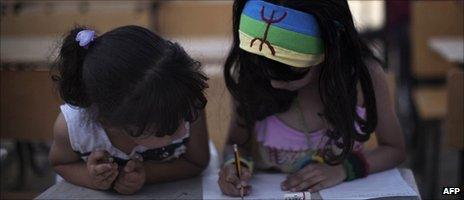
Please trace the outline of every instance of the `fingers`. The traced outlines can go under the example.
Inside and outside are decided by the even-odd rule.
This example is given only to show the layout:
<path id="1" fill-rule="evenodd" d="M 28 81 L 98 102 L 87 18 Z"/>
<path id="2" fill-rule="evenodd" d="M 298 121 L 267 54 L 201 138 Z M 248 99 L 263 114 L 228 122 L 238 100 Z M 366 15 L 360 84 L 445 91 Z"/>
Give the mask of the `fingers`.
<path id="1" fill-rule="evenodd" d="M 137 159 L 133 159 L 129 161 L 128 162 L 124 168 L 124 171 L 128 173 L 136 171 L 138 172 L 142 170 L 143 170 L 143 162 L 141 160 Z"/>
<path id="2" fill-rule="evenodd" d="M 107 164 L 90 165 L 90 170 L 89 170 L 91 175 L 94 176 L 100 176 L 107 172 L 111 171 L 113 167 L 113 165 L 109 163 L 105 163 Z"/>
<path id="3" fill-rule="evenodd" d="M 241 195 L 240 188 L 240 184 L 237 188 L 237 185 L 231 183 L 226 181 L 223 179 L 219 179 L 218 182 L 219 185 L 221 190 L 225 195 L 237 197 Z M 251 192 L 251 186 L 248 185 L 243 187 L 243 193 L 245 196 L 250 194 Z"/>
<path id="4" fill-rule="evenodd" d="M 89 156 L 87 160 L 87 167 L 91 176 L 98 176 L 99 179 L 103 179 L 109 176 L 109 172 L 114 168 L 114 164 L 112 163 L 105 163 L 109 156 L 108 152 L 107 152 L 103 150 L 99 150 L 97 151 L 93 151 Z M 103 163 L 101 162 L 104 161 Z"/>
<path id="5" fill-rule="evenodd" d="M 108 170 L 101 174 L 97 175 L 96 174 L 96 178 L 102 180 L 107 178 L 112 175 L 115 171 L 116 170 L 110 170 L 112 169 Z"/>
<path id="6" fill-rule="evenodd" d="M 91 166 L 90 176 L 91 175 L 98 181 L 102 181 L 108 178 L 114 174 L 114 173 L 118 174 L 118 165 L 115 163 L 108 164 L 110 163 L 106 164 L 94 165 Z M 110 166 L 109 168 L 107 167 Z"/>
<path id="7" fill-rule="evenodd" d="M 320 170 L 318 170 L 316 165 L 309 165 L 295 173 L 288 176 L 287 178 L 281 185 L 282 190 L 286 191 L 296 187 L 307 180 L 311 180 L 320 175 Z"/>
<path id="8" fill-rule="evenodd" d="M 136 190 L 117 181 L 114 186 L 113 188 L 118 192 L 122 194 L 133 194 Z"/>
<path id="9" fill-rule="evenodd" d="M 224 166 L 222 176 L 226 182 L 227 182 L 231 183 L 235 185 L 239 183 L 240 181 L 236 173 L 235 168 L 231 165 L 229 165 L 225 167 Z"/>
<path id="10" fill-rule="evenodd" d="M 143 184 L 140 180 L 141 177 L 136 173 L 123 173 L 118 177 L 117 178 L 114 187 L 115 190 L 122 194 L 131 194 L 137 191 L 141 188 Z"/>
<path id="11" fill-rule="evenodd" d="M 317 192 L 330 186 L 324 181 L 323 181 L 321 182 L 320 182 L 312 187 L 307 191 L 311 192 Z"/>
<path id="12" fill-rule="evenodd" d="M 100 161 L 106 160 L 106 159 L 109 155 L 109 153 L 103 150 L 96 150 L 98 151 L 93 151 L 89 156 L 87 160 L 87 163 L 91 165 L 96 165 Z"/>
<path id="13" fill-rule="evenodd" d="M 314 185 L 318 185 L 325 180 L 322 176 L 316 176 L 316 177 L 309 179 L 306 180 L 302 182 L 298 185 L 297 186 L 290 189 L 293 192 L 301 191 L 306 190 L 309 188 L 313 187 Z"/>
<path id="14" fill-rule="evenodd" d="M 105 181 L 109 181 L 111 183 L 118 177 L 119 173 L 119 172 L 120 171 L 116 170 L 114 171 L 109 175 L 111 176 L 108 176 L 105 180 Z"/>
<path id="15" fill-rule="evenodd" d="M 289 190 L 297 186 L 303 182 L 304 181 L 303 177 L 299 176 L 290 176 L 292 177 L 288 177 L 281 185 L 281 189 L 285 191 Z"/>
<path id="16" fill-rule="evenodd" d="M 248 168 L 242 168 L 242 174 L 241 178 L 240 176 L 241 180 L 247 181 L 251 179 L 252 175 L 252 174 Z"/>
<path id="17" fill-rule="evenodd" d="M 121 176 L 124 176 L 120 179 L 125 181 L 123 182 L 128 184 L 125 185 L 129 184 L 138 183 L 141 181 L 142 177 L 140 174 L 136 173 L 125 173 Z"/>
<path id="18" fill-rule="evenodd" d="M 135 167 L 135 162 L 133 160 L 129 160 L 126 165 L 125 164 L 124 170 L 126 173 L 130 173 L 130 172 L 134 171 Z"/>
<path id="19" fill-rule="evenodd" d="M 247 184 L 249 179 L 250 180 L 252 176 L 251 172 L 246 168 L 241 168 L 243 169 L 241 178 L 239 179 L 237 175 L 236 170 L 234 165 L 228 165 L 223 167 L 221 171 L 219 173 L 219 178 L 218 183 L 223 193 L 229 196 L 233 196 L 237 197 L 240 196 L 241 192 L 240 191 L 243 186 L 243 194 L 246 195 L 250 194 L 251 190 L 251 186 Z"/>
<path id="20" fill-rule="evenodd" d="M 108 185 L 108 187 L 111 187 L 112 184 L 116 179 L 119 173 L 119 172 L 117 169 L 116 171 L 112 171 L 109 176 L 102 180 L 102 181 L 104 185 Z"/>
<path id="21" fill-rule="evenodd" d="M 142 162 L 138 160 L 130 160 L 125 166 L 123 171 L 119 176 L 117 180 L 119 183 L 127 187 L 131 188 L 135 188 L 135 190 L 137 190 L 141 188 L 145 181 L 145 173 Z"/>
<path id="22" fill-rule="evenodd" d="M 315 164 L 311 164 L 304 167 L 304 168 L 300 170 L 295 173 L 289 175 L 287 178 L 288 179 L 296 177 L 302 177 L 306 175 L 310 172 L 314 171 L 316 169 L 316 165 Z"/>

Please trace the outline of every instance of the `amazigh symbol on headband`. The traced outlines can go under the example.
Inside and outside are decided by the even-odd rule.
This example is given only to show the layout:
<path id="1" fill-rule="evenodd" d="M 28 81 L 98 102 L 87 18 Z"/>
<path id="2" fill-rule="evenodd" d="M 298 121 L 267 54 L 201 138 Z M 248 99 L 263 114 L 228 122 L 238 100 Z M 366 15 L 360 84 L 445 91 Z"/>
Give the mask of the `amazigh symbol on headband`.
<path id="1" fill-rule="evenodd" d="M 273 56 L 274 54 L 275 56 L 275 51 L 273 46 L 271 45 L 269 41 L 267 41 L 267 37 L 269 30 L 270 25 L 274 23 L 277 23 L 281 21 L 287 16 L 287 12 L 284 12 L 284 13 L 280 18 L 276 19 L 274 19 L 275 10 L 273 10 L 269 19 L 266 18 L 264 13 L 265 9 L 265 8 L 263 5 L 260 12 L 261 18 L 261 19 L 267 23 L 263 38 L 259 38 L 257 37 L 253 39 L 250 43 L 250 47 L 252 47 L 254 42 L 257 40 L 261 41 L 261 43 L 259 47 L 259 50 L 262 51 L 262 48 L 263 44 L 266 44 L 270 50 Z"/>
<path id="2" fill-rule="evenodd" d="M 295 67 L 308 67 L 316 65 L 320 63 L 324 60 L 324 45 L 321 37 L 318 23 L 315 17 L 311 14 L 282 6 L 276 5 L 260 0 L 249 0 L 245 5 L 240 17 L 239 34 L 240 43 L 239 47 L 243 50 L 255 54 Z M 261 41 L 260 45 L 254 45 L 257 40 Z M 269 49 L 263 49 L 264 43 Z"/>

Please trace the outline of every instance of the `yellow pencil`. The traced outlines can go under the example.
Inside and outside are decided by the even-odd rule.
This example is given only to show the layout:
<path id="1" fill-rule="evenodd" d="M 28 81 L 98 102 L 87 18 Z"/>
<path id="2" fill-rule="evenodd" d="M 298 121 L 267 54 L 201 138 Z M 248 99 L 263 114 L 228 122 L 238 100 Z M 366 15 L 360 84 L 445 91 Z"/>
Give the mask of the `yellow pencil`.
<path id="1" fill-rule="evenodd" d="M 236 167 L 236 171 L 240 180 L 241 180 L 241 167 L 239 155 L 237 144 L 234 144 L 233 146 L 234 150 L 235 160 Z M 241 199 L 243 200 L 244 198 L 244 189 L 242 185 L 241 184 L 240 191 Z"/>

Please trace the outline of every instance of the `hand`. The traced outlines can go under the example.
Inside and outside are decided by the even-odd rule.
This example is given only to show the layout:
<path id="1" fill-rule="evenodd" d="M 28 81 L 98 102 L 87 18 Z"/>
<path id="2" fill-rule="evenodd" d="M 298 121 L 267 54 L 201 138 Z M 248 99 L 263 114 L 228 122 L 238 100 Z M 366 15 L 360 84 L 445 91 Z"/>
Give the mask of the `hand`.
<path id="1" fill-rule="evenodd" d="M 86 163 L 88 172 L 90 176 L 91 180 L 91 184 L 95 189 L 106 190 L 110 188 L 114 180 L 115 180 L 119 173 L 117 164 L 108 162 L 109 154 L 105 151 L 93 151 L 89 156 Z"/>
<path id="2" fill-rule="evenodd" d="M 248 168 L 244 167 L 241 168 L 242 175 L 240 180 L 238 177 L 235 167 L 235 163 L 231 163 L 223 167 L 219 173 L 219 178 L 218 183 L 222 192 L 226 195 L 231 196 L 240 196 L 240 188 L 243 187 L 244 195 L 248 195 L 251 191 L 251 185 L 248 184 L 248 182 L 252 176 L 251 173 Z"/>
<path id="3" fill-rule="evenodd" d="M 126 165 L 121 171 L 115 182 L 115 184 L 113 188 L 118 192 L 122 194 L 132 194 L 136 192 L 141 189 L 145 182 L 146 178 L 145 167 L 144 169 L 143 163 L 141 160 L 133 159 L 129 161 L 128 161 Z"/>
<path id="4" fill-rule="evenodd" d="M 344 169 L 342 165 L 332 166 L 325 164 L 311 164 L 306 166 L 302 169 L 295 173 L 288 176 L 287 178 L 281 185 L 282 190 L 286 191 L 289 190 L 293 192 L 309 190 L 311 192 L 316 192 L 322 189 L 333 186 L 341 182 L 346 179 L 346 174 Z"/>

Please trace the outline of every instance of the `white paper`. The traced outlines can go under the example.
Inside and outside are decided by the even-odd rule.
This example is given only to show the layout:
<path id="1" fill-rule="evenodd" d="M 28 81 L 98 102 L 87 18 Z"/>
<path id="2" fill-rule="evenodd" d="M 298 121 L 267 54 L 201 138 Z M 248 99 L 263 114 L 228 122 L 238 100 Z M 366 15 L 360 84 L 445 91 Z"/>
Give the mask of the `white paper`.
<path id="1" fill-rule="evenodd" d="M 383 197 L 396 196 L 417 196 L 416 192 L 405 182 L 397 168 L 390 170 L 369 175 L 368 177 L 347 182 L 342 183 L 333 187 L 322 190 L 319 192 L 323 200 L 324 199 L 366 199 Z"/>
<path id="2" fill-rule="evenodd" d="M 283 199 L 286 192 L 282 191 L 280 187 L 281 182 L 286 179 L 286 174 L 278 174 L 260 173 L 255 174 L 249 184 L 252 185 L 252 192 L 244 198 L 248 200 L 253 199 Z M 229 196 L 223 195 L 217 183 L 218 179 L 217 173 L 216 173 L 203 176 L 203 199 L 241 199 L 239 198 L 233 198 Z"/>

